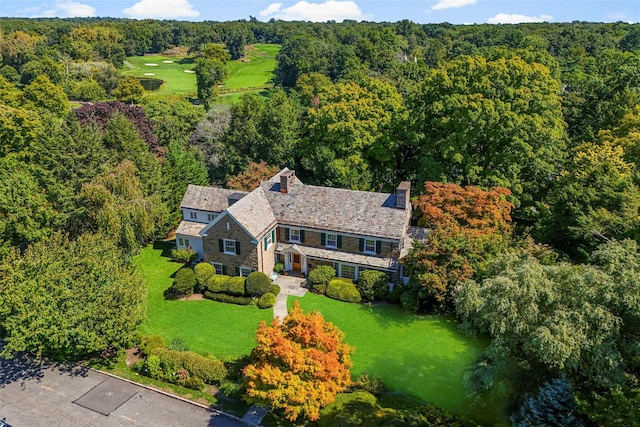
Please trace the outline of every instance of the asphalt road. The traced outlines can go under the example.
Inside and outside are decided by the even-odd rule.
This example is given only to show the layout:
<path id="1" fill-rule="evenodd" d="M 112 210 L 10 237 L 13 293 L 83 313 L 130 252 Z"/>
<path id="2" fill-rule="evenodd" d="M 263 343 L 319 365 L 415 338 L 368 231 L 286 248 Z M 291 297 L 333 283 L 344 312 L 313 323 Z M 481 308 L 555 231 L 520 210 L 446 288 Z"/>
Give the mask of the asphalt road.
<path id="1" fill-rule="evenodd" d="M 63 426 L 68 427 L 99 426 L 183 426 L 246 427 L 247 425 L 239 420 L 165 395 L 88 369 L 71 365 L 40 365 L 28 360 L 22 359 L 7 361 L 0 359 L 0 421 L 4 418 L 8 426 L 17 427 Z"/>

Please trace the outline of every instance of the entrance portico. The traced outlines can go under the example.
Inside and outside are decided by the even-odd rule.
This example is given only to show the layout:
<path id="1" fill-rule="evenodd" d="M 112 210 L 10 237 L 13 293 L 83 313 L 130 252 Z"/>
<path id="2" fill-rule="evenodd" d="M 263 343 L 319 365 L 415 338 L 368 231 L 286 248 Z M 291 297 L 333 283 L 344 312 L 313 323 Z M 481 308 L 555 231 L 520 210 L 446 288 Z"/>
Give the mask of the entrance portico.
<path id="1" fill-rule="evenodd" d="M 299 273 L 308 273 L 307 268 L 307 257 L 302 253 L 301 248 L 294 244 L 279 244 L 276 253 L 284 257 L 284 266 L 286 271 L 291 271 Z"/>

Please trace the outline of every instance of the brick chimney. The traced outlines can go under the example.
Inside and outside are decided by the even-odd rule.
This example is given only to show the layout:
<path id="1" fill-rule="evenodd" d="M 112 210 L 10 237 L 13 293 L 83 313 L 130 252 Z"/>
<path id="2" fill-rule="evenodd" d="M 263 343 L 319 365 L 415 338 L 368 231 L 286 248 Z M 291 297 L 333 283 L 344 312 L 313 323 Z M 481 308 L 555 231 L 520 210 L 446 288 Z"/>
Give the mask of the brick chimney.
<path id="1" fill-rule="evenodd" d="M 283 193 L 288 193 L 292 188 L 293 183 L 295 176 L 295 171 L 293 170 L 287 170 L 280 175 L 280 192 Z"/>
<path id="2" fill-rule="evenodd" d="M 410 209 L 410 189 L 411 183 L 408 181 L 402 181 L 398 186 L 396 190 L 396 208 L 401 209 Z"/>

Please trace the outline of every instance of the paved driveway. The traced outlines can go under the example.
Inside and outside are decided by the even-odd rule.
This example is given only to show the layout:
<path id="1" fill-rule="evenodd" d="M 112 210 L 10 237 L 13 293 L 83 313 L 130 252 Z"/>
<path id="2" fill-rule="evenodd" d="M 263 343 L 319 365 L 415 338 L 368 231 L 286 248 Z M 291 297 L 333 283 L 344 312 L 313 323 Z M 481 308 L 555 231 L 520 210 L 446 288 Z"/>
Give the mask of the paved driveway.
<path id="1" fill-rule="evenodd" d="M 6 423 L 13 427 L 63 426 L 67 427 L 86 426 L 184 426 L 247 427 L 239 420 L 165 395 L 97 372 L 70 365 L 40 365 L 25 359 L 6 361 L 0 359 L 0 419 L 6 418 Z"/>

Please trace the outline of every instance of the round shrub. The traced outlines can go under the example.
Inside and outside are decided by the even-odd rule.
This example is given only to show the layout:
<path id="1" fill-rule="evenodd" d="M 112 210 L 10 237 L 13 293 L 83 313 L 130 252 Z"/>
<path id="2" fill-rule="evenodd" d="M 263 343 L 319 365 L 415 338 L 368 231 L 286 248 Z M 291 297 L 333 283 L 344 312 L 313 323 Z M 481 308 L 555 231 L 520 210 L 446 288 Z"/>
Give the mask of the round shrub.
<path id="1" fill-rule="evenodd" d="M 193 294 L 194 288 L 197 282 L 196 277 L 192 269 L 188 268 L 182 268 L 176 273 L 174 281 L 169 290 L 171 294 L 177 297 L 189 296 L 189 295 Z"/>
<path id="2" fill-rule="evenodd" d="M 273 270 L 274 272 L 278 274 L 280 274 L 284 269 L 284 264 L 280 262 L 278 262 L 274 265 Z"/>
<path id="3" fill-rule="evenodd" d="M 202 290 L 206 288 L 208 279 L 215 274 L 216 274 L 215 269 L 212 265 L 208 263 L 203 262 L 196 265 L 193 270 L 195 274 L 199 290 Z"/>
<path id="4" fill-rule="evenodd" d="M 208 278 L 205 285 L 206 289 L 212 292 L 226 292 L 228 288 L 227 282 L 230 280 L 230 276 L 214 274 Z"/>
<path id="5" fill-rule="evenodd" d="M 192 261 L 196 259 L 198 255 L 196 252 L 188 248 L 186 249 L 178 249 L 172 250 L 171 255 L 173 261 L 181 263 L 187 263 Z"/>
<path id="6" fill-rule="evenodd" d="M 259 271 L 251 272 L 246 279 L 246 293 L 247 295 L 259 297 L 269 292 L 271 288 L 271 281 L 267 275 Z"/>
<path id="7" fill-rule="evenodd" d="M 152 350 L 159 348 L 165 348 L 166 344 L 164 338 L 159 335 L 152 335 L 143 337 L 139 346 L 139 349 L 143 355 L 147 356 L 151 354 Z"/>
<path id="8" fill-rule="evenodd" d="M 276 296 L 280 294 L 281 290 L 280 286 L 277 284 L 272 284 L 270 291 L 270 293 L 271 293 Z"/>
<path id="9" fill-rule="evenodd" d="M 313 285 L 322 284 L 326 285 L 336 276 L 336 272 L 334 268 L 330 266 L 326 265 L 322 265 L 315 268 L 309 272 L 308 277 L 308 281 Z"/>
<path id="10" fill-rule="evenodd" d="M 383 299 L 388 292 L 388 277 L 384 272 L 375 270 L 365 270 L 360 273 L 356 287 L 364 299 L 371 301 L 375 299 Z"/>
<path id="11" fill-rule="evenodd" d="M 326 295 L 334 299 L 341 300 L 341 301 L 357 303 L 357 302 L 361 302 L 362 298 L 360 294 L 354 285 L 350 283 L 345 282 L 339 279 L 335 279 L 330 281 L 326 291 Z"/>
<path id="12" fill-rule="evenodd" d="M 241 276 L 233 276 L 228 280 L 227 285 L 227 289 L 225 292 L 229 293 L 230 295 L 234 295 L 241 296 L 245 295 L 245 285 L 246 279 Z"/>
<path id="13" fill-rule="evenodd" d="M 325 294 L 327 289 L 327 285 L 325 284 L 315 284 L 313 285 L 312 286 L 312 290 L 317 293 L 324 295 Z"/>
<path id="14" fill-rule="evenodd" d="M 270 293 L 266 293 L 260 297 L 257 304 L 259 308 L 263 309 L 270 308 L 274 306 L 276 301 L 276 297 L 274 294 Z"/>

